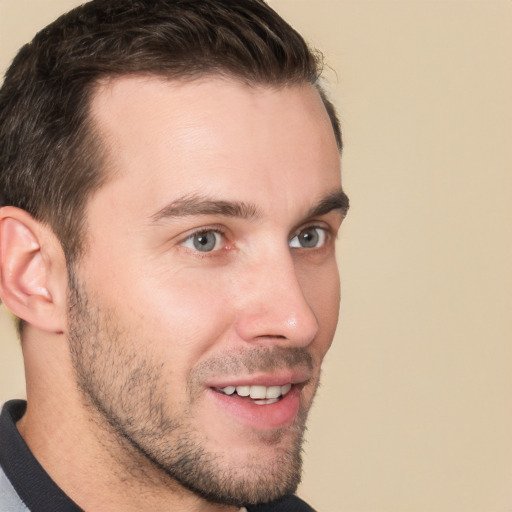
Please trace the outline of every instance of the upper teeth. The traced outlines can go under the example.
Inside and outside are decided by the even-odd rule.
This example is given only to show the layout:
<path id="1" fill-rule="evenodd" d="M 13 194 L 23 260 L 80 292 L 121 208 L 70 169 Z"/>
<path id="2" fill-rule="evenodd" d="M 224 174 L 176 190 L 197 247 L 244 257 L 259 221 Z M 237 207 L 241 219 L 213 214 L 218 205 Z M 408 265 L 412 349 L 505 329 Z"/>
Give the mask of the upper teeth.
<path id="1" fill-rule="evenodd" d="M 291 384 L 287 384 L 282 386 L 268 386 L 254 385 L 228 386 L 219 390 L 228 395 L 232 395 L 236 391 L 239 396 L 245 397 L 249 396 L 253 399 L 275 399 L 288 393 L 291 388 Z"/>

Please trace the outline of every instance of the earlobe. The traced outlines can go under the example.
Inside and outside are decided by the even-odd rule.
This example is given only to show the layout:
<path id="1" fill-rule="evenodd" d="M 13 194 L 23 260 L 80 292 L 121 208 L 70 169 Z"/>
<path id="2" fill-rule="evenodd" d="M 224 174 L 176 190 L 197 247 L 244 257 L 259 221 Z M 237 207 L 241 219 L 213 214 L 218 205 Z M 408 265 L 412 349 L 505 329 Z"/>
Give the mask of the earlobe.
<path id="1" fill-rule="evenodd" d="M 65 260 L 55 236 L 48 227 L 43 225 L 23 210 L 13 207 L 2 207 L 0 211 L 0 295 L 7 308 L 14 314 L 29 324 L 44 331 L 57 333 L 63 331 L 66 294 L 65 287 Z"/>

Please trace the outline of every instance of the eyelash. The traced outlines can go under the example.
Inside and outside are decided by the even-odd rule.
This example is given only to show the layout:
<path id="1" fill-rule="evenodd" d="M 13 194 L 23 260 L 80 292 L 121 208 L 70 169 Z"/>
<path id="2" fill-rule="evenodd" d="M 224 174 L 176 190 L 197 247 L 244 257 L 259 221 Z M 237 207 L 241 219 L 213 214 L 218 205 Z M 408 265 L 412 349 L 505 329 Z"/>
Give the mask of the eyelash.
<path id="1" fill-rule="evenodd" d="M 297 231 L 295 235 L 290 239 L 289 244 L 291 248 L 306 249 L 320 249 L 324 247 L 328 242 L 330 233 L 330 229 L 324 226 L 313 225 L 309 225 L 301 228 Z M 321 240 L 321 244 L 317 246 L 311 247 L 307 247 L 292 245 L 291 244 L 294 239 L 299 237 L 303 233 L 309 230 L 316 230 L 320 233 L 322 233 L 320 236 Z"/>
<path id="2" fill-rule="evenodd" d="M 184 246 L 193 251 L 205 255 L 211 253 L 217 252 L 222 247 L 216 247 L 221 244 L 226 237 L 226 233 L 224 231 L 217 228 L 207 228 L 205 229 L 201 229 L 192 233 L 182 241 L 180 245 Z M 209 251 L 201 251 L 193 246 L 195 237 L 199 237 L 203 235 L 213 234 L 221 237 L 221 240 L 216 240 L 215 245 L 213 249 Z M 188 242 L 191 246 L 186 246 Z"/>
<path id="3" fill-rule="evenodd" d="M 226 233 L 222 229 L 211 227 L 213 228 L 203 228 L 192 233 L 183 240 L 180 245 L 192 251 L 198 255 L 205 256 L 219 251 L 222 247 L 223 240 L 226 246 Z M 322 248 L 328 243 L 331 231 L 328 227 L 315 225 L 311 225 L 309 226 L 301 227 L 288 242 L 290 247 L 294 249 L 304 249 L 309 250 Z M 308 230 L 315 230 L 319 233 L 320 245 L 316 245 L 312 247 L 305 247 L 300 245 L 300 241 L 297 245 L 292 245 L 293 240 Z M 214 234 L 218 237 L 221 237 L 221 240 L 216 239 L 215 244 L 211 250 L 202 251 L 195 246 L 194 241 L 197 236 Z M 207 243 L 204 244 L 206 247 Z"/>

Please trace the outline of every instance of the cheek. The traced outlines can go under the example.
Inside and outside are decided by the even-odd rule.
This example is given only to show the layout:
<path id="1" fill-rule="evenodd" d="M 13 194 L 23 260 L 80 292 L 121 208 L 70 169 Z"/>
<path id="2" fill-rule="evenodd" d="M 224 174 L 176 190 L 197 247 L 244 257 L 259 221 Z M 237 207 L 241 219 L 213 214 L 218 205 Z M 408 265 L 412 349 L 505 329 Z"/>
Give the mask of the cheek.
<path id="1" fill-rule="evenodd" d="M 87 280 L 87 286 L 92 292 L 93 287 L 99 303 L 103 304 L 106 310 L 115 311 L 116 320 L 127 334 L 126 342 L 136 347 L 143 348 L 157 361 L 169 366 L 168 378 L 173 379 L 180 378 L 203 357 L 207 357 L 232 323 L 231 313 L 234 309 L 229 299 L 232 295 L 214 274 L 193 272 L 188 269 L 177 269 L 175 265 L 156 265 L 149 261 L 139 261 L 140 265 L 130 265 L 130 261 L 123 264 L 115 265 L 110 263 L 102 267 L 101 271 L 88 273 L 93 279 Z"/>
<path id="2" fill-rule="evenodd" d="M 340 285 L 338 268 L 335 261 L 330 262 L 317 268 L 298 269 L 297 272 L 305 298 L 313 311 L 318 321 L 320 330 L 317 339 L 317 348 L 322 358 L 331 345 L 338 320 L 340 300 Z"/>
<path id="3" fill-rule="evenodd" d="M 213 279 L 192 277 L 185 271 L 173 275 L 169 273 L 158 277 L 146 276 L 133 287 L 132 308 L 134 314 L 142 315 L 144 324 L 157 344 L 163 343 L 165 351 L 169 351 L 173 359 L 189 360 L 194 363 L 217 342 L 233 322 L 232 316 L 233 306 L 230 302 L 230 294 Z"/>

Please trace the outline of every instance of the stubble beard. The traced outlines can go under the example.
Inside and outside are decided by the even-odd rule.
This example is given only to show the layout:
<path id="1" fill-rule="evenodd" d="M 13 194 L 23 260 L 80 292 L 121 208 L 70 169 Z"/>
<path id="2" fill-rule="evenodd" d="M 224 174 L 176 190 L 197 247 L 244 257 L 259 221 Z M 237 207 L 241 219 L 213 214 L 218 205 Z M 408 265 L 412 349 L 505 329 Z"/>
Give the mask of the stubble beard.
<path id="1" fill-rule="evenodd" d="M 173 390 L 166 390 L 162 362 L 153 360 L 148 353 L 144 353 L 144 341 L 137 337 L 138 345 L 126 340 L 134 336 L 128 326 L 122 326 L 114 313 L 91 303 L 84 289 L 70 271 L 69 345 L 76 378 L 83 400 L 114 444 L 118 466 L 128 473 L 124 478 L 134 477 L 140 485 L 145 478 L 154 480 L 154 468 L 163 477 L 162 481 L 176 483 L 209 502 L 241 506 L 268 502 L 294 492 L 301 480 L 302 466 L 302 447 L 307 411 L 301 408 L 293 427 L 259 435 L 258 442 L 270 447 L 275 446 L 273 459 L 241 456 L 236 468 L 222 454 L 208 451 L 204 441 L 205 436 L 194 427 L 190 406 L 172 416 L 169 412 L 166 399 Z M 256 360 L 246 359 L 244 366 L 252 365 L 269 368 L 298 361 L 311 366 L 311 357 L 302 349 L 287 349 L 286 354 L 268 350 L 254 353 Z M 229 363 L 218 360 L 212 363 L 221 366 Z M 153 471 L 144 471 L 149 464 Z"/>

